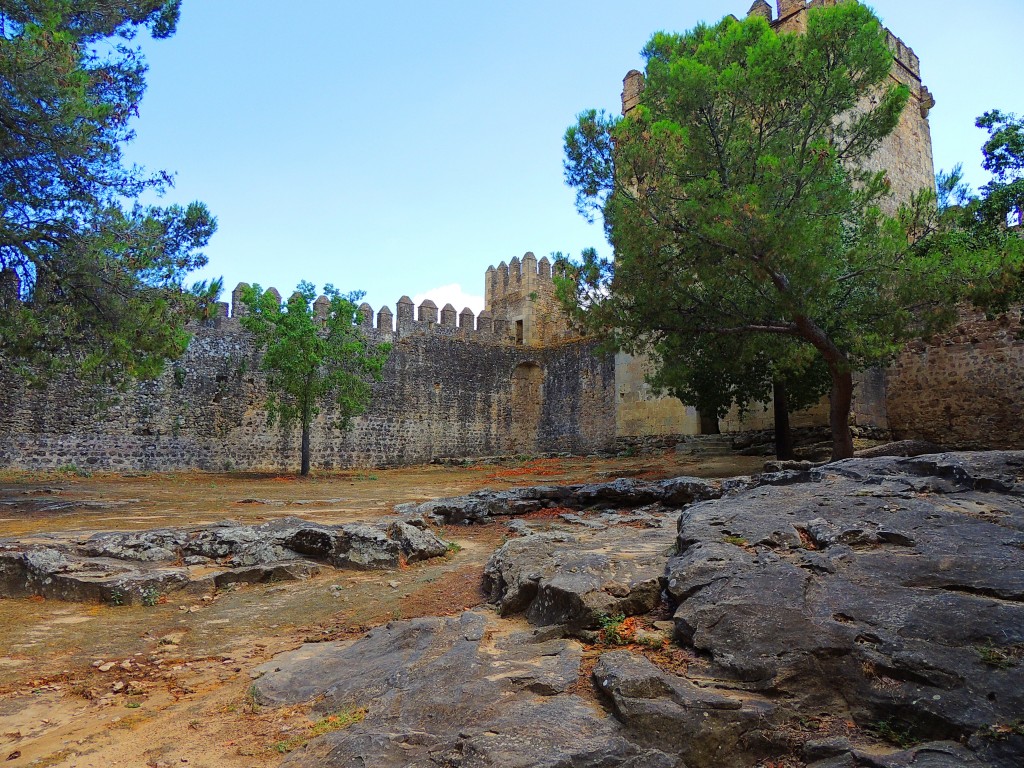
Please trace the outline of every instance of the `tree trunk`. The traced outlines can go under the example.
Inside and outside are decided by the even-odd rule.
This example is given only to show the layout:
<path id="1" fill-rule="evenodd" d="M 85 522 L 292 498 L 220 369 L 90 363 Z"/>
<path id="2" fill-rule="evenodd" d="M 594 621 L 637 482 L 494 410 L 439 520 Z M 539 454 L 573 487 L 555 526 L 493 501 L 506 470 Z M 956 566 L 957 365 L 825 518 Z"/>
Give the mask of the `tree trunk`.
<path id="1" fill-rule="evenodd" d="M 719 421 L 716 414 L 707 415 L 702 412 L 698 412 L 700 420 L 700 433 L 703 435 L 716 435 L 721 434 L 720 430 Z"/>
<path id="2" fill-rule="evenodd" d="M 853 386 L 851 368 L 845 355 L 819 326 L 806 317 L 799 316 L 794 319 L 799 332 L 798 335 L 816 348 L 823 356 L 830 372 L 832 381 L 832 389 L 830 397 L 830 425 L 832 437 L 832 461 L 853 457 L 853 443 L 848 421 L 852 403 Z"/>
<path id="3" fill-rule="evenodd" d="M 852 437 L 849 427 L 849 415 L 851 410 L 853 389 L 852 372 L 846 367 L 840 368 L 829 365 L 832 376 L 832 389 L 830 397 L 830 423 L 833 444 L 832 451 L 832 461 L 853 457 L 854 453 Z"/>
<path id="4" fill-rule="evenodd" d="M 302 426 L 301 449 L 301 468 L 300 475 L 307 476 L 310 470 L 310 425 L 307 420 L 303 420 Z"/>
<path id="5" fill-rule="evenodd" d="M 773 385 L 774 417 L 775 440 L 777 460 L 790 460 L 794 458 L 793 441 L 789 418 L 788 399 L 785 384 L 780 380 L 774 380 Z"/>

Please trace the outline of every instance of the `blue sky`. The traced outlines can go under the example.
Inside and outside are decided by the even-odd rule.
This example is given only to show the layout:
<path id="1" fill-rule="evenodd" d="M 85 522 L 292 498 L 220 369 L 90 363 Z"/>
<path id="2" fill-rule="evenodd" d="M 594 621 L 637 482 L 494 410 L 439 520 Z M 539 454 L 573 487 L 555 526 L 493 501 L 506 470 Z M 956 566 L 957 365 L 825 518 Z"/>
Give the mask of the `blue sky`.
<path id="1" fill-rule="evenodd" d="M 300 0 L 287 8 L 268 0 L 185 0 L 178 32 L 171 40 L 143 43 L 151 72 L 129 161 L 176 172 L 176 185 L 162 202 L 205 201 L 219 220 L 219 230 L 206 251 L 211 262 L 199 277 L 224 276 L 227 292 L 240 280 L 290 291 L 300 279 L 364 292 L 374 308 L 430 293 L 440 304 L 481 306 L 486 266 L 532 251 L 539 256 L 593 246 L 609 254 L 602 230 L 579 217 L 562 176 L 562 135 L 577 113 L 592 106 L 618 112 L 622 76 L 642 64 L 638 51 L 656 29 L 684 31 L 697 23 L 746 13 L 749 0 L 652 0 L 643 3 L 521 0 L 517 2 Z M 938 169 L 962 162 L 975 187 L 987 179 L 979 167 L 984 133 L 973 127 L 974 118 L 992 107 L 1024 113 L 1023 3 L 1019 0 L 876 0 L 871 7 L 921 57 L 924 79 L 939 103 L 930 115 Z"/>

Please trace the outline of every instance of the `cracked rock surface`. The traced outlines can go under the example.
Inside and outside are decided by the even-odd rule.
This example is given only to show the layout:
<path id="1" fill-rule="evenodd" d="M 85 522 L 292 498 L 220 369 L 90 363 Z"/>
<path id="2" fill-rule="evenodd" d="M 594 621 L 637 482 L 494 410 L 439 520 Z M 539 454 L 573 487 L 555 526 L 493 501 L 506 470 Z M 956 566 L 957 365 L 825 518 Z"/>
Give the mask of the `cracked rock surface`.
<path id="1" fill-rule="evenodd" d="M 531 623 L 538 625 L 564 624 L 576 629 L 596 628 L 604 617 L 620 614 L 631 616 L 650 612 L 661 603 L 665 562 L 674 544 L 674 532 L 667 526 L 638 529 L 624 526 L 580 533 L 555 532 L 540 533 L 509 541 L 494 553 L 484 571 L 484 588 L 501 615 L 523 612 Z"/>
<path id="2" fill-rule="evenodd" d="M 304 646 L 265 665 L 255 687 L 261 702 L 275 706 L 312 702 L 319 714 L 365 708 L 365 720 L 314 740 L 287 758 L 285 766 L 372 766 L 716 768 L 773 764 L 814 768 L 1021 768 L 1024 753 L 1024 452 L 855 460 L 721 483 L 725 496 L 677 511 L 650 509 L 624 526 L 614 510 L 652 505 L 649 487 L 599 513 L 579 516 L 602 527 L 582 525 L 564 514 L 518 519 L 526 535 L 499 548 L 486 570 L 498 616 L 481 609 L 458 617 L 420 619 L 381 626 L 359 640 Z M 679 648 L 584 646 L 569 638 L 599 615 L 649 611 L 648 584 L 654 596 L 666 585 Z M 535 533 L 529 526 L 542 519 L 554 521 L 556 529 Z M 535 626 L 504 617 L 522 611 Z M 679 554 L 666 553 L 674 538 Z"/>
<path id="3" fill-rule="evenodd" d="M 803 711 L 848 711 L 859 724 L 882 723 L 906 730 L 908 738 L 960 742 L 994 766 L 1024 765 L 1024 741 L 1019 728 L 1024 709 L 1024 452 L 931 455 L 913 458 L 852 459 L 814 469 L 787 485 L 764 486 L 720 501 L 693 505 L 679 517 L 678 554 L 667 563 L 668 590 L 675 605 L 676 639 L 709 655 L 718 674 L 747 690 L 771 696 Z M 965 765 L 964 758 L 944 748 L 916 758 L 915 765 Z M 827 757 L 820 765 L 896 765 L 869 761 L 854 750 Z"/>
<path id="4" fill-rule="evenodd" d="M 199 594 L 237 582 L 256 583 L 303 578 L 319 573 L 323 566 L 347 569 L 385 569 L 397 567 L 403 558 L 408 563 L 445 554 L 446 543 L 427 530 L 396 521 L 386 524 L 348 524 L 329 527 L 289 516 L 252 527 L 228 521 L 207 527 L 97 533 L 82 541 L 65 536 L 38 536 L 26 541 L 0 540 L 0 596 L 40 596 L 73 601 L 96 601 L 128 604 L 156 599 L 161 594 L 181 590 Z"/>
<path id="5" fill-rule="evenodd" d="M 370 766 L 385 768 L 456 766 L 474 768 L 684 768 L 680 759 L 653 748 L 639 746 L 625 738 L 623 725 L 599 708 L 569 691 L 578 678 L 582 649 L 579 643 L 542 630 L 528 631 L 483 612 L 468 612 L 456 617 L 419 619 L 380 626 L 358 641 L 306 645 L 263 666 L 254 687 L 260 703 L 278 706 L 316 701 L 315 710 L 321 714 L 365 708 L 365 718 L 347 729 L 319 737 L 284 761 L 291 768 Z"/>

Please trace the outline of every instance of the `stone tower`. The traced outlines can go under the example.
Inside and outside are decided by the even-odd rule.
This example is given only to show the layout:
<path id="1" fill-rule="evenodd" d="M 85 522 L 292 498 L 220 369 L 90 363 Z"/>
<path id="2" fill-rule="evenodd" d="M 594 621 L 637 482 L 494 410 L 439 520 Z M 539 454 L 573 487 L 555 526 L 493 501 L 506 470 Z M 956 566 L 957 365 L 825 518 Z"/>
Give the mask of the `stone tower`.
<path id="1" fill-rule="evenodd" d="M 887 41 L 894 58 L 890 78 L 909 87 L 910 99 L 897 127 L 863 165 L 868 170 L 886 170 L 893 194 L 883 203 L 891 214 L 914 193 L 924 188 L 934 188 L 934 166 L 928 113 L 936 102 L 921 78 L 920 62 L 913 50 L 887 29 Z M 616 360 L 617 431 L 619 437 L 639 437 L 700 432 L 699 419 L 692 408 L 685 408 L 673 397 L 655 397 L 645 379 L 650 370 L 649 360 L 620 353 Z M 800 33 L 806 30 L 808 14 L 813 8 L 837 5 L 838 0 L 777 0 L 775 9 L 765 0 L 755 0 L 747 16 L 762 16 L 778 31 Z M 879 371 L 870 371 L 860 375 L 852 415 L 858 425 L 888 429 L 884 375 Z M 771 428 L 773 423 L 771 404 L 764 409 L 753 407 L 741 418 L 738 413 L 729 414 L 721 425 L 723 431 L 740 431 Z M 621 99 L 622 113 L 627 114 L 638 105 L 644 88 L 644 75 L 633 69 L 624 78 Z M 792 426 L 814 426 L 827 424 L 827 404 L 793 415 Z"/>
<path id="2" fill-rule="evenodd" d="M 890 31 L 886 29 L 887 42 L 895 60 L 889 76 L 895 81 L 906 85 L 910 91 L 910 100 L 896 129 L 888 136 L 879 149 L 864 165 L 867 170 L 887 170 L 893 193 L 890 202 L 893 213 L 899 204 L 908 200 L 912 194 L 924 188 L 934 188 L 935 181 L 932 145 L 928 115 L 936 100 L 922 81 L 919 58 L 912 49 Z M 834 6 L 839 0 L 778 0 L 778 18 L 767 17 L 775 29 L 787 32 L 802 32 L 806 30 L 808 12 L 811 8 Z M 771 10 L 765 0 L 759 0 L 751 7 L 750 14 L 764 15 L 765 9 Z"/>
<path id="3" fill-rule="evenodd" d="M 529 346 L 540 346 L 575 336 L 557 298 L 552 265 L 547 256 L 538 260 L 532 252 L 526 252 L 521 261 L 517 256 L 508 264 L 502 262 L 496 267 L 488 267 L 485 276 L 485 310 L 493 320 L 495 334 L 517 344 Z"/>

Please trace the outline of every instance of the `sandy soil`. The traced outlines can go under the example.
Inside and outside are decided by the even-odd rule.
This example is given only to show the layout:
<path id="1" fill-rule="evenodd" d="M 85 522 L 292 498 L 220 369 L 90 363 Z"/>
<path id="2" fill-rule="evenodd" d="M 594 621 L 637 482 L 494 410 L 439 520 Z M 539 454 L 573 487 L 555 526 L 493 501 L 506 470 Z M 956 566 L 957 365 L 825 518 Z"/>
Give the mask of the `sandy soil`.
<path id="1" fill-rule="evenodd" d="M 480 578 L 485 561 L 508 533 L 504 525 L 448 528 L 442 534 L 463 548 L 450 557 L 393 571 L 364 573 L 336 571 L 303 582 L 241 587 L 204 599 L 174 597 L 154 607 L 119 607 L 27 599 L 0 599 L 0 760 L 13 767 L 190 766 L 197 768 L 251 768 L 276 765 L 318 726 L 304 709 L 263 710 L 252 701 L 250 671 L 276 654 L 306 642 L 357 637 L 370 627 L 393 619 L 456 613 L 482 602 Z M 304 480 L 286 476 L 189 474 L 128 477 L 8 474 L 0 476 L 0 537 L 31 536 L 54 531 L 98 531 L 203 524 L 227 518 L 250 522 L 288 515 L 332 523 L 385 516 L 396 503 L 460 494 L 479 488 L 588 481 L 627 475 L 654 479 L 678 475 L 722 476 L 759 471 L 763 460 L 667 455 L 655 458 L 608 460 L 541 460 L 509 465 L 456 468 L 435 466 L 329 474 Z"/>

